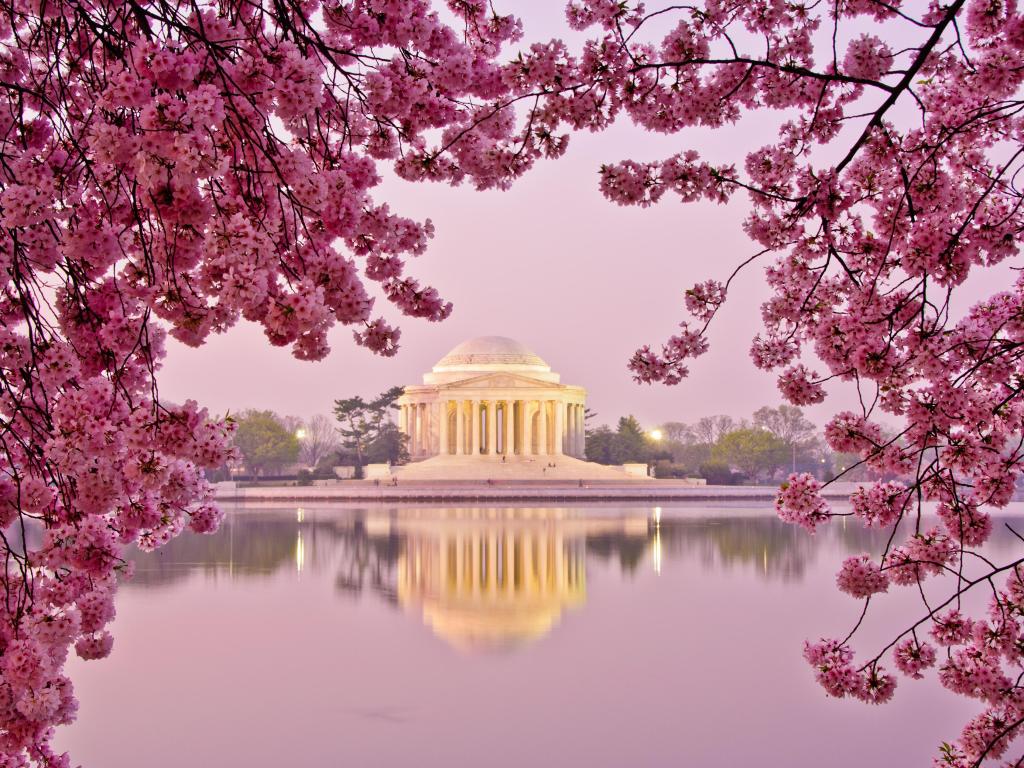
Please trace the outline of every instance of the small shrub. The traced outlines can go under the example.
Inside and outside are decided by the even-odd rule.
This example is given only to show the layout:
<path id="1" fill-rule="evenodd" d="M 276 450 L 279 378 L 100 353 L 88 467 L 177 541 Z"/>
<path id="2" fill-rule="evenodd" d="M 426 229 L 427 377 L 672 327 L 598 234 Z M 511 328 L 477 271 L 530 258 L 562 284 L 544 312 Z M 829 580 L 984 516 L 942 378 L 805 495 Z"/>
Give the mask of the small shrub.
<path id="1" fill-rule="evenodd" d="M 716 462 L 708 462 L 701 465 L 699 469 L 699 476 L 704 478 L 709 485 L 730 485 L 735 484 L 736 478 L 731 470 L 727 465 Z"/>

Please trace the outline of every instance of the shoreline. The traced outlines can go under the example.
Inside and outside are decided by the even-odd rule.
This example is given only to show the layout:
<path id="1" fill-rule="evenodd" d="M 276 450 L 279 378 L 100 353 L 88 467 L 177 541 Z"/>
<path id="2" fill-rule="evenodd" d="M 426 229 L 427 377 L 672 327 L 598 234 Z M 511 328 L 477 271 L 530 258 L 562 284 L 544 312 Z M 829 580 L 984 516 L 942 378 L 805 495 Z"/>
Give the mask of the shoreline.
<path id="1" fill-rule="evenodd" d="M 699 486 L 666 480 L 662 481 L 585 482 L 582 487 L 577 483 L 532 481 L 506 482 L 491 484 L 463 481 L 408 482 L 396 486 L 384 484 L 375 485 L 370 481 L 351 481 L 342 485 L 316 486 L 217 487 L 216 501 L 228 502 L 329 502 L 333 501 L 388 502 L 515 501 L 755 501 L 775 501 L 779 486 Z M 823 495 L 828 499 L 845 500 L 861 484 L 843 481 L 828 487 Z"/>

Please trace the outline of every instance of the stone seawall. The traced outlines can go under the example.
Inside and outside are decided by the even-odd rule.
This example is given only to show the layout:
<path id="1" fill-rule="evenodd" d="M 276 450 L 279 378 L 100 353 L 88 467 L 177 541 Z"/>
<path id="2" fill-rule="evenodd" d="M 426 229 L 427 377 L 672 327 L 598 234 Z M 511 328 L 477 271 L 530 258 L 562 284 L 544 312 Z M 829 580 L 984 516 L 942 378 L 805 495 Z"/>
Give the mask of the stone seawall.
<path id="1" fill-rule="evenodd" d="M 351 481 L 332 486 L 310 486 L 238 487 L 231 483 L 222 483 L 217 486 L 217 500 L 240 502 L 252 501 L 307 502 L 440 502 L 477 501 L 613 501 L 617 500 L 682 501 L 774 501 L 778 491 L 777 486 L 700 486 L 667 480 L 663 481 L 635 482 L 547 483 L 530 481 L 494 484 L 463 482 L 406 483 L 397 486 L 370 482 Z M 855 483 L 836 483 L 826 489 L 825 497 L 842 501 L 859 486 Z"/>

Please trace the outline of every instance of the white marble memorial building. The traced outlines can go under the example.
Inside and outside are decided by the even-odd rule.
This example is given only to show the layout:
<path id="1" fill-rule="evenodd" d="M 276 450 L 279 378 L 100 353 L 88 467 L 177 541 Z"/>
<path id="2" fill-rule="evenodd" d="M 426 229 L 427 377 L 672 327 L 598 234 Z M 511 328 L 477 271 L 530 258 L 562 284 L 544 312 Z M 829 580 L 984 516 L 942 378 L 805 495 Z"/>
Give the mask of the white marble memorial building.
<path id="1" fill-rule="evenodd" d="M 517 340 L 498 336 L 482 336 L 462 343 L 446 355 L 423 378 L 423 384 L 406 386 L 399 401 L 399 426 L 407 437 L 411 463 L 400 469 L 399 478 L 436 479 L 524 477 L 625 478 L 624 470 L 585 462 L 584 417 L 586 390 L 581 386 L 562 384 L 559 377 L 543 359 Z"/>

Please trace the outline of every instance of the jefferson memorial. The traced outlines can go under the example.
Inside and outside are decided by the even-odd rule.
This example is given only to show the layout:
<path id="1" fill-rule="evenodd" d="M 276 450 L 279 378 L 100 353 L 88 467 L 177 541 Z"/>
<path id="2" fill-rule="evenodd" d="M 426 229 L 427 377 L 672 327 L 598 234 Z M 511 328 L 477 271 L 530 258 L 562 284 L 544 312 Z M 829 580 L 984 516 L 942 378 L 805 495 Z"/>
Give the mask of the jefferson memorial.
<path id="1" fill-rule="evenodd" d="M 423 376 L 423 385 L 407 385 L 397 403 L 400 409 L 398 426 L 407 437 L 411 463 L 393 470 L 400 479 L 631 479 L 628 468 L 603 466 L 585 461 L 584 418 L 586 391 L 583 387 L 560 383 L 560 378 L 543 359 L 517 340 L 498 336 L 482 336 L 457 345 Z"/>

